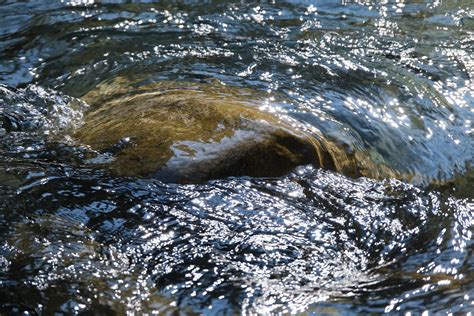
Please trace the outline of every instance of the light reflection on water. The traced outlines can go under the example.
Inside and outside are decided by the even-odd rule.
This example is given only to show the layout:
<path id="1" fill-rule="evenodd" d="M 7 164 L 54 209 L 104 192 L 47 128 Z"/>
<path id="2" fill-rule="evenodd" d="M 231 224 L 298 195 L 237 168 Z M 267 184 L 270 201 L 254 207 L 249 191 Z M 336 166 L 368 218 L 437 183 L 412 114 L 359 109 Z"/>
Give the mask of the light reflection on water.
<path id="1" fill-rule="evenodd" d="M 472 260 L 469 249 L 472 245 L 472 204 L 435 193 L 425 193 L 411 186 L 395 181 L 380 183 L 366 179 L 354 180 L 310 168 L 302 168 L 296 173 L 284 178 L 270 180 L 234 179 L 212 182 L 206 185 L 168 186 L 158 182 L 140 180 L 132 182 L 102 177 L 96 180 L 88 174 L 52 178 L 23 191 L 8 202 L 8 226 L 4 225 L 2 255 L 14 278 L 5 284 L 3 292 L 18 291 L 31 298 L 24 307 L 35 307 L 35 296 L 51 287 L 63 288 L 65 292 L 54 300 L 69 300 L 89 308 L 106 307 L 116 311 L 123 309 L 147 311 L 158 306 L 164 308 L 169 305 L 192 306 L 195 311 L 209 311 L 210 307 L 227 311 L 230 306 L 239 306 L 249 312 L 270 312 L 321 308 L 317 303 L 331 298 L 337 311 L 347 310 L 343 302 L 352 302 L 349 311 L 380 311 L 381 305 L 391 303 L 385 309 L 409 306 L 414 302 L 421 307 L 435 310 L 448 308 L 445 304 L 429 299 L 434 295 L 441 295 L 443 301 L 469 305 L 463 294 L 469 293 L 472 282 L 469 271 Z M 362 298 L 367 295 L 374 301 L 366 306 Z M 403 292 L 391 298 L 400 286 Z M 383 298 L 391 292 L 389 303 Z M 58 308 L 53 301 L 49 308 Z M 36 264 L 27 263 L 33 258 Z"/>
<path id="2" fill-rule="evenodd" d="M 0 312 L 69 313 L 91 310 L 97 313 L 151 312 L 229 314 L 237 313 L 312 312 L 316 314 L 402 312 L 467 312 L 473 309 L 473 160 L 473 7 L 470 1 L 402 1 L 376 2 L 290 1 L 276 3 L 237 1 L 179 1 L 134 3 L 81 1 L 50 3 L 2 1 L 0 13 L 0 80 L 1 120 L 0 138 Z M 359 150 L 401 172 L 411 184 L 393 180 L 354 179 L 306 166 L 285 177 L 268 179 L 230 178 L 197 185 L 173 185 L 145 179 L 121 179 L 84 166 L 88 151 L 61 137 L 63 129 L 80 122 L 86 105 L 64 94 L 79 98 L 99 83 L 118 76 L 151 80 L 205 81 L 218 78 L 222 83 L 265 91 L 271 97 L 284 95 L 286 102 L 262 104 L 261 109 L 283 113 L 298 122 L 299 128 L 332 137 L 351 150 Z"/>

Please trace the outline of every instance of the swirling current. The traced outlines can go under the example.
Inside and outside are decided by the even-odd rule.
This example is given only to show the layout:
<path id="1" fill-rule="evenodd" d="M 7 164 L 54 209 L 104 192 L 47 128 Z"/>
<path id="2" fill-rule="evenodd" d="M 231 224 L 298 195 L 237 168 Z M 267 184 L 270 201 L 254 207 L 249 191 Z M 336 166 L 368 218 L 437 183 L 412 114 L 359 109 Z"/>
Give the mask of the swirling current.
<path id="1" fill-rule="evenodd" d="M 297 0 L 275 1 L 103 1 L 85 0 L 33 1 L 0 0 L 0 314 L 206 314 L 211 315 L 300 313 L 317 315 L 350 314 L 470 314 L 474 309 L 474 171 L 474 6 L 471 1 L 313 1 Z M 82 125 L 89 105 L 80 98 L 100 85 L 119 77 L 150 82 L 211 82 L 256 91 L 267 97 L 260 110 L 291 119 L 297 129 L 319 137 L 330 137 L 348 152 L 357 151 L 397 172 L 400 177 L 357 178 L 305 164 L 280 177 L 235 176 L 191 184 L 169 183 L 146 177 L 123 177 L 97 165 L 103 154 L 73 139 L 67 131 Z"/>

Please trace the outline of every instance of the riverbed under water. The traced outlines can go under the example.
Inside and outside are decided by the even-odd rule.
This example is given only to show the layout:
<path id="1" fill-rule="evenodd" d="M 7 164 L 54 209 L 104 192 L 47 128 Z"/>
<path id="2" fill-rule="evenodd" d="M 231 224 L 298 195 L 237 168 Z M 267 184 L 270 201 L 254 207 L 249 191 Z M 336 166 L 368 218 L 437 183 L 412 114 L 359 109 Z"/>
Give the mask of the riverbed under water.
<path id="1" fill-rule="evenodd" d="M 172 313 L 221 315 L 303 312 L 319 315 L 385 313 L 466 313 L 474 310 L 474 171 L 474 6 L 471 1 L 240 1 L 115 1 L 69 0 L 57 2 L 0 0 L 0 313 L 12 314 L 93 313 Z M 263 110 L 291 117 L 303 129 L 336 139 L 348 149 L 360 151 L 400 172 L 402 179 L 352 178 L 313 166 L 300 166 L 286 176 L 270 178 L 233 177 L 196 184 L 173 184 L 147 178 L 115 177 L 107 168 L 94 168 L 89 157 L 95 152 L 70 140 L 64 130 L 80 123 L 87 106 L 78 99 L 99 84 L 120 76 L 155 81 L 217 82 L 269 94 Z M 271 103 L 275 94 L 289 101 Z"/>

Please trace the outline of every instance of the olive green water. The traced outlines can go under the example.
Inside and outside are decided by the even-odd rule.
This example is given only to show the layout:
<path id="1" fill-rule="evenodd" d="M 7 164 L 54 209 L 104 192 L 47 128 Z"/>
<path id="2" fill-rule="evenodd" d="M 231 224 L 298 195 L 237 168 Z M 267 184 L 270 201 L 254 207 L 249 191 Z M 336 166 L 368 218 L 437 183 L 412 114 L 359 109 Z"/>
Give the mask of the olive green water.
<path id="1" fill-rule="evenodd" d="M 473 213 L 474 209 L 473 142 L 474 7 L 470 1 L 390 1 L 386 2 L 284 1 L 278 2 L 220 1 L 104 1 L 24 2 L 0 1 L 0 314 L 90 313 L 94 314 L 173 313 L 212 315 L 298 313 L 321 315 L 343 314 L 468 313 L 474 309 Z"/>

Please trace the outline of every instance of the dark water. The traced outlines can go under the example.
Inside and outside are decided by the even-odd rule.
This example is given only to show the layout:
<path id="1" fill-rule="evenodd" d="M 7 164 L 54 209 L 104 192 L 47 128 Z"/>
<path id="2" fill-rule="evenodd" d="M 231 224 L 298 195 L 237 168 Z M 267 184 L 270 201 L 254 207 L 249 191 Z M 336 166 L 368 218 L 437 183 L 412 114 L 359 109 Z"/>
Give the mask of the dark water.
<path id="1" fill-rule="evenodd" d="M 381 2 L 291 1 L 104 1 L 99 4 L 88 1 L 2 1 L 0 7 L 0 313 L 10 314 L 95 313 L 147 313 L 266 314 L 296 312 L 320 314 L 415 313 L 467 313 L 474 310 L 474 176 L 472 166 L 474 159 L 474 6 L 471 1 L 393 1 Z M 98 84 L 118 76 L 151 80 L 204 81 L 214 79 L 233 85 L 285 96 L 291 102 L 279 103 L 277 109 L 301 123 L 300 128 L 335 138 L 349 150 L 359 150 L 405 175 L 404 180 L 353 179 L 306 165 L 281 178 L 228 178 L 195 185 L 168 184 L 148 179 L 115 177 L 86 163 L 91 150 L 70 140 L 64 130 L 81 122 L 85 105 L 78 99 Z"/>

